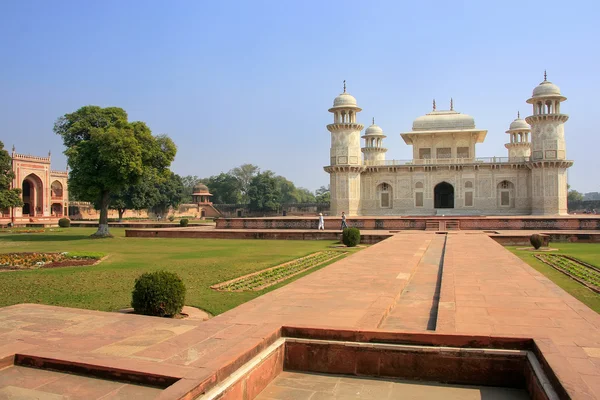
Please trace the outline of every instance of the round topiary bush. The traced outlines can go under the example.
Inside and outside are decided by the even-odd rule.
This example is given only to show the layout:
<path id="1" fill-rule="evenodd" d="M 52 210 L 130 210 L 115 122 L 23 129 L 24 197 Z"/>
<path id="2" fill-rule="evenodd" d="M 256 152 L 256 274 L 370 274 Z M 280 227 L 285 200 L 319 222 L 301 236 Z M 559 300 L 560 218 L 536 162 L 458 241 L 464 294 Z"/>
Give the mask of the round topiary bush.
<path id="1" fill-rule="evenodd" d="M 60 218 L 58 222 L 59 227 L 65 228 L 70 227 L 70 220 L 67 218 Z"/>
<path id="2" fill-rule="evenodd" d="M 360 243 L 360 230 L 357 228 L 346 228 L 343 230 L 342 237 L 342 243 L 348 247 L 354 247 Z"/>
<path id="3" fill-rule="evenodd" d="M 537 250 L 543 245 L 543 238 L 541 235 L 537 234 L 534 234 L 530 236 L 530 242 L 533 247 Z"/>
<path id="4" fill-rule="evenodd" d="M 186 288 L 182 280 L 177 274 L 166 271 L 156 271 L 158 272 L 146 273 L 137 278 L 132 295 L 132 306 L 136 313 L 146 315 L 165 317 L 165 316 L 172 317 L 180 313 L 184 305 Z"/>
<path id="5" fill-rule="evenodd" d="M 189 220 L 185 218 L 180 220 L 180 226 L 182 227 L 184 227 L 188 226 L 189 222 Z"/>

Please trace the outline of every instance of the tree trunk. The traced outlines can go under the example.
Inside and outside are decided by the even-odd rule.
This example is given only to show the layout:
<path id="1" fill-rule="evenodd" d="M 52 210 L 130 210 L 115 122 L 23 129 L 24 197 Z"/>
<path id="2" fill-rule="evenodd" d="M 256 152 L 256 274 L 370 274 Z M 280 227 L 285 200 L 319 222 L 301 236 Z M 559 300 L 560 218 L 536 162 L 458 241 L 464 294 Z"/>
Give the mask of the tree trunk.
<path id="1" fill-rule="evenodd" d="M 120 209 L 122 208 L 118 209 L 118 213 L 119 215 L 118 220 L 119 218 L 119 222 L 122 222 L 124 211 L 125 213 L 126 209 Z"/>
<path id="2" fill-rule="evenodd" d="M 98 231 L 92 235 L 93 237 L 102 238 L 108 237 L 112 237 L 109 231 L 108 220 L 108 209 L 110 197 L 110 191 L 104 191 L 101 196 L 100 218 L 99 221 Z"/>

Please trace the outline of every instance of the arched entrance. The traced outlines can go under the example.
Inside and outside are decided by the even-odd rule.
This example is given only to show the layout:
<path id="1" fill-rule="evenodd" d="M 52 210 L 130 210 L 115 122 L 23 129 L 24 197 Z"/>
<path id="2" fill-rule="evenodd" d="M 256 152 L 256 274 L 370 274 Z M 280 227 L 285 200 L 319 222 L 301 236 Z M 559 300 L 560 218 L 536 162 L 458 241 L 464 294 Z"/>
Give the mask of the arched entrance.
<path id="1" fill-rule="evenodd" d="M 62 217 L 63 215 L 63 208 L 61 204 L 59 203 L 53 203 L 51 207 L 51 215 L 54 217 Z"/>
<path id="2" fill-rule="evenodd" d="M 43 202 L 44 196 L 42 180 L 36 174 L 30 174 L 22 181 L 22 197 L 24 204 L 22 209 L 23 215 L 34 216 L 39 216 L 43 215 Z"/>
<path id="3" fill-rule="evenodd" d="M 452 185 L 446 182 L 442 182 L 435 186 L 434 191 L 434 208 L 454 208 L 454 189 Z"/>

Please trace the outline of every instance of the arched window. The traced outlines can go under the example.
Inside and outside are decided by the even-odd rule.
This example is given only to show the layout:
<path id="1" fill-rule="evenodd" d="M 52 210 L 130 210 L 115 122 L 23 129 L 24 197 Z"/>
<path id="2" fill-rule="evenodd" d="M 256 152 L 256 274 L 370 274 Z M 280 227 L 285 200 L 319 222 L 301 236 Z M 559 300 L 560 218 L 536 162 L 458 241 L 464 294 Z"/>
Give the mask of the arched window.
<path id="1" fill-rule="evenodd" d="M 514 208 L 514 185 L 511 181 L 503 180 L 498 184 L 497 189 L 498 206 L 504 208 Z"/>
<path id="2" fill-rule="evenodd" d="M 473 197 L 474 199 L 473 182 L 471 181 L 466 181 L 464 184 L 465 189 L 464 194 L 464 206 L 467 207 L 472 207 L 474 202 Z"/>
<path id="3" fill-rule="evenodd" d="M 63 195 L 63 188 L 62 184 L 58 181 L 54 181 L 51 185 L 51 194 L 52 198 L 61 198 Z"/>
<path id="4" fill-rule="evenodd" d="M 392 208 L 392 186 L 387 183 L 382 183 L 377 186 L 377 190 L 378 196 L 380 203 L 380 208 Z"/>
<path id="5" fill-rule="evenodd" d="M 415 183 L 415 207 L 423 207 L 424 205 L 424 197 L 423 186 L 424 188 L 423 182 L 419 182 L 421 181 Z"/>

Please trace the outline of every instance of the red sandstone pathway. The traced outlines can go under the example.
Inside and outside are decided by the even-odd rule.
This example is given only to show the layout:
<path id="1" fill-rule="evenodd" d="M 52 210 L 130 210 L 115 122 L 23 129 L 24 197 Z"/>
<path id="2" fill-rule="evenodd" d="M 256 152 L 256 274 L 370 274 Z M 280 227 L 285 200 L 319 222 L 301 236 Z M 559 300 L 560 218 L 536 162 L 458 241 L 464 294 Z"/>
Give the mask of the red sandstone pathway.
<path id="1" fill-rule="evenodd" d="M 379 328 L 387 330 L 403 330 L 416 331 L 435 330 L 437 315 L 437 306 L 439 299 L 439 294 L 437 290 L 437 286 L 446 235 L 435 235 L 430 241 L 426 241 L 427 246 L 422 257 L 410 275 L 401 273 L 397 278 L 408 278 L 408 283 L 394 305 L 392 309 L 379 326 Z M 419 251 L 423 250 L 422 246 Z"/>
<path id="2" fill-rule="evenodd" d="M 444 236 L 420 232 L 397 235 L 206 322 L 158 319 L 149 317 L 26 304 L 0 308 L 0 361 L 16 353 L 27 354 L 172 376 L 182 379 L 163 391 L 159 399 L 174 399 L 196 387 L 239 354 L 261 345 L 283 325 L 301 325 L 374 330 L 387 323 L 402 323 L 402 307 L 409 307 L 409 302 L 403 303 L 401 295 L 415 269 L 424 258 L 425 251 Z M 600 399 L 600 316 L 569 295 L 484 234 L 448 234 L 436 330 L 443 333 L 486 334 L 533 337 L 573 399 Z M 431 278 L 414 284 L 431 285 Z M 416 316 L 405 313 L 407 322 Z"/>

